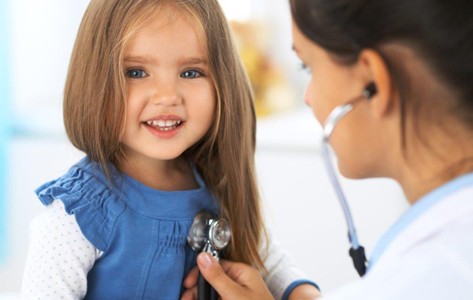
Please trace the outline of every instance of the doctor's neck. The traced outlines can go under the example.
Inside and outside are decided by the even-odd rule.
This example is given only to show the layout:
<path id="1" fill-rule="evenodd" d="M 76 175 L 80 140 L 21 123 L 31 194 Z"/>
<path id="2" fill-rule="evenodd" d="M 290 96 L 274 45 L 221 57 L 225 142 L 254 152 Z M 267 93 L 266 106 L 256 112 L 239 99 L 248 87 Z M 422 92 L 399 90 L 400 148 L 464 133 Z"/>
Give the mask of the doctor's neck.
<path id="1" fill-rule="evenodd" d="M 404 160 L 404 171 L 398 180 L 401 185 L 408 200 L 412 204 L 430 192 L 450 181 L 456 178 L 473 172 L 473 131 L 463 123 L 459 124 L 458 120 L 445 120 L 448 124 L 443 123 L 437 126 L 431 125 L 431 129 L 428 133 L 429 139 L 417 139 L 414 143 L 409 145 L 406 156 Z"/>

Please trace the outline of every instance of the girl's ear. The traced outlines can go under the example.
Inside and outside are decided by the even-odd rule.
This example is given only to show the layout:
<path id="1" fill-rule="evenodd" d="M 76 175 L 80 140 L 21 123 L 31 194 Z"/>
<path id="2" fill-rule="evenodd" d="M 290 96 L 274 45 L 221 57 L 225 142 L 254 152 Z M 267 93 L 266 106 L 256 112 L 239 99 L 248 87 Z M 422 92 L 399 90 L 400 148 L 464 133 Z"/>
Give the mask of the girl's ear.
<path id="1" fill-rule="evenodd" d="M 367 48 L 360 53 L 358 63 L 361 68 L 367 83 L 372 82 L 375 84 L 377 92 L 369 101 L 371 102 L 371 106 L 374 110 L 375 114 L 380 117 L 390 112 L 390 111 L 394 106 L 396 99 L 394 96 L 394 92 L 391 75 L 387 66 L 382 56 L 377 52 Z"/>

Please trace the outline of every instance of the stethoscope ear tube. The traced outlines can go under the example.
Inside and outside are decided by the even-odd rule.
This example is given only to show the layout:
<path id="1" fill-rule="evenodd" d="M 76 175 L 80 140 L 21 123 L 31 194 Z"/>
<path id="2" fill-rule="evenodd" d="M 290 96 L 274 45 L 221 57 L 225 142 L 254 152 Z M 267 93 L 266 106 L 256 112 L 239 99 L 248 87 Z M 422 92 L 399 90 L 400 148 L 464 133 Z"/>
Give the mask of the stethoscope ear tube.
<path id="1" fill-rule="evenodd" d="M 322 144 L 322 157 L 330 180 L 343 210 L 344 216 L 347 224 L 348 230 L 349 241 L 351 245 L 349 252 L 354 264 L 354 266 L 360 276 L 363 276 L 366 272 L 366 258 L 364 248 L 359 243 L 355 227 L 349 206 L 338 179 L 330 157 L 329 144 L 329 139 L 335 126 L 343 116 L 344 116 L 353 109 L 353 103 L 348 103 L 337 107 L 330 113 L 324 125 Z"/>

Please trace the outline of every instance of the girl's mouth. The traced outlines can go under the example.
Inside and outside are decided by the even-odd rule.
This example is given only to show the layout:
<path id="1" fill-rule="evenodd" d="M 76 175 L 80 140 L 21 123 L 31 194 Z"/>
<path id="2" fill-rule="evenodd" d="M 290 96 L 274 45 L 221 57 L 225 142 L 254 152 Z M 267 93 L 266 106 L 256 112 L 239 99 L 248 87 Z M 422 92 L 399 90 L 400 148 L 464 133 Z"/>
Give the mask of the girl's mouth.
<path id="1" fill-rule="evenodd" d="M 163 120 L 157 119 L 159 120 L 151 120 L 144 122 L 146 125 L 154 128 L 158 130 L 163 132 L 175 129 L 182 125 L 183 121 L 181 120 Z"/>

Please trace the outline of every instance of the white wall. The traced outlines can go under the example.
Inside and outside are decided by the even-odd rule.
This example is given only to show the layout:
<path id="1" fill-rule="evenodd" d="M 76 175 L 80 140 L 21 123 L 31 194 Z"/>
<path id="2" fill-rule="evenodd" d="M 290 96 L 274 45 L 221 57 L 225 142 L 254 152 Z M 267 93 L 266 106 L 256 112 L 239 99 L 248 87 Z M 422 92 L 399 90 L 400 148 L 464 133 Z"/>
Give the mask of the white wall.
<path id="1" fill-rule="evenodd" d="M 10 53 L 12 61 L 12 73 L 13 106 L 18 113 L 48 106 L 57 106 L 61 104 L 64 81 L 73 44 L 82 14 L 88 2 L 87 0 L 9 0 L 11 28 L 11 49 Z"/>

